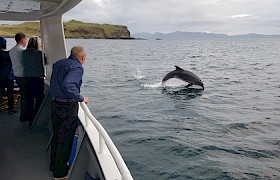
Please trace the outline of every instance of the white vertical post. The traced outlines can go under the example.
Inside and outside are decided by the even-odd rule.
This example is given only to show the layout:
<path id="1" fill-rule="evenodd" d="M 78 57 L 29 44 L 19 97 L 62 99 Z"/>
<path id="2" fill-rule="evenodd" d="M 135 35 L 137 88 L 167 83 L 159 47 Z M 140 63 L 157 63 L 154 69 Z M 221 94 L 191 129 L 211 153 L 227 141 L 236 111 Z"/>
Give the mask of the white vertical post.
<path id="1" fill-rule="evenodd" d="M 63 15 L 59 14 L 58 15 L 45 17 L 41 18 L 40 23 L 41 29 L 39 29 L 43 32 L 41 32 L 44 45 L 44 50 L 46 54 L 47 60 L 47 75 L 46 77 L 48 81 L 50 80 L 52 69 L 52 64 L 59 60 L 59 59 L 66 58 L 67 56 L 66 46 L 65 42 L 64 29 L 62 20 L 62 16 Z"/>

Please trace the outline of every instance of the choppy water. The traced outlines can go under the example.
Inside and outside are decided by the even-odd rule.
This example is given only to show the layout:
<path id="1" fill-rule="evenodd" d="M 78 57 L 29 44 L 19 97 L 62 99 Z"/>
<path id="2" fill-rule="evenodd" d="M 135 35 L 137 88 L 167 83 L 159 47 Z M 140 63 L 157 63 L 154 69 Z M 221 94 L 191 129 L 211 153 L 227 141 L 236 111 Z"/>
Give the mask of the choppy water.
<path id="1" fill-rule="evenodd" d="M 67 40 L 68 48 L 77 43 L 86 46 L 88 53 L 88 59 L 85 65 L 85 72 L 83 93 L 92 99 L 90 106 L 91 111 L 107 130 L 123 156 L 135 180 L 172 179 L 180 180 L 185 179 L 280 179 L 280 72 L 280 40 L 253 39 L 241 40 L 213 40 L 161 41 L 85 40 Z M 174 70 L 174 64 L 193 72 L 201 78 L 205 85 L 205 91 L 187 90 L 181 80 L 171 80 L 166 87 L 161 86 L 160 81 L 166 73 Z"/>
<path id="2" fill-rule="evenodd" d="M 191 179 L 280 179 L 280 80 L 280 40 L 256 39 L 237 40 L 227 39 L 208 39 L 206 40 L 163 41 L 83 40 L 67 40 L 68 49 L 74 45 L 79 44 L 85 46 L 88 52 L 82 92 L 91 99 L 90 108 L 96 118 L 101 122 L 112 138 L 127 164 L 135 180 L 174 179 L 178 180 Z M 160 82 L 164 75 L 173 70 L 175 64 L 198 75 L 204 83 L 205 91 L 187 90 L 181 80 L 170 80 L 164 88 Z"/>

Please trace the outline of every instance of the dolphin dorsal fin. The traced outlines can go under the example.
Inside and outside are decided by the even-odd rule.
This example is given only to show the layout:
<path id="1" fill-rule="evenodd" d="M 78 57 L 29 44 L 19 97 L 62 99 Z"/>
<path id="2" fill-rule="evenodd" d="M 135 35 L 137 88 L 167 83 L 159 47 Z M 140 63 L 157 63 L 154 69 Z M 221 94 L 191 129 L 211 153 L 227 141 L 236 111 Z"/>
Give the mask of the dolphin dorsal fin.
<path id="1" fill-rule="evenodd" d="M 176 70 L 184 70 L 178 66 L 175 65 Z"/>

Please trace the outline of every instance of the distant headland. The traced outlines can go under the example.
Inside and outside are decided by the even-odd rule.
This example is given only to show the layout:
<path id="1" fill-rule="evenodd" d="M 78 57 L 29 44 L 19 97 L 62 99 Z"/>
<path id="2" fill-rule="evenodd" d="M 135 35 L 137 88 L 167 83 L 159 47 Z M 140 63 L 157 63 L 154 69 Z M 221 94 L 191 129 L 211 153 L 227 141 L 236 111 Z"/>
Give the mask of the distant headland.
<path id="1" fill-rule="evenodd" d="M 147 32 L 142 33 L 132 34 L 133 37 L 137 39 L 144 39 L 163 40 L 172 40 L 176 39 L 180 40 L 187 39 L 202 39 L 213 38 L 217 39 L 226 38 L 268 38 L 279 39 L 280 37 L 280 35 L 267 35 L 252 33 L 241 35 L 232 35 L 232 36 L 224 34 L 207 33 L 201 32 L 187 32 L 175 31 L 177 32 L 167 33 L 163 33 L 159 32 L 153 33 L 145 33 Z"/>
<path id="2" fill-rule="evenodd" d="M 102 24 L 90 23 L 80 22 L 82 21 L 70 20 L 72 21 L 64 22 L 64 27 L 65 37 L 68 38 L 91 39 L 134 39 L 130 36 L 130 32 L 126 26 L 118 25 Z M 18 32 L 24 32 L 28 37 L 33 36 L 39 36 L 40 34 L 40 28 L 39 22 L 25 22 L 21 24 L 0 24 L 0 36 L 2 36 L 8 38 L 12 38 Z"/>
<path id="3" fill-rule="evenodd" d="M 224 38 L 268 38 L 279 39 L 280 35 L 267 35 L 252 33 L 241 35 L 231 35 L 210 33 L 198 32 L 184 32 L 178 31 L 170 33 L 163 33 L 159 32 L 153 33 L 141 33 L 131 34 L 127 27 L 122 25 L 101 24 L 93 23 L 88 23 L 75 20 L 72 20 L 64 23 L 64 32 L 66 38 L 81 39 L 134 39 L 139 40 L 143 39 L 164 40 L 168 40 L 177 39 L 181 40 L 186 39 L 202 39 L 213 38 L 217 39 Z M 0 36 L 8 38 L 13 38 L 17 32 L 24 32 L 28 37 L 33 36 L 40 36 L 40 27 L 39 22 L 25 22 L 21 24 L 0 24 Z"/>

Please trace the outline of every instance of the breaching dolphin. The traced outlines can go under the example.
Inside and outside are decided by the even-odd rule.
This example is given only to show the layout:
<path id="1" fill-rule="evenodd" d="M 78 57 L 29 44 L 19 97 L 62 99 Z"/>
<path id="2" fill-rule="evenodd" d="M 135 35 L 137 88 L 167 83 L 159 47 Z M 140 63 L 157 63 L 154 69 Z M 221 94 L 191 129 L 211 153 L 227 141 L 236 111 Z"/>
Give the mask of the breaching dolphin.
<path id="1" fill-rule="evenodd" d="M 204 90 L 204 86 L 201 80 L 198 76 L 191 72 L 183 69 L 177 66 L 175 66 L 176 68 L 175 70 L 170 72 L 162 79 L 162 83 L 164 83 L 168 80 L 172 78 L 177 78 L 189 83 L 186 87 L 189 87 L 193 85 L 197 85 L 202 87 Z"/>

